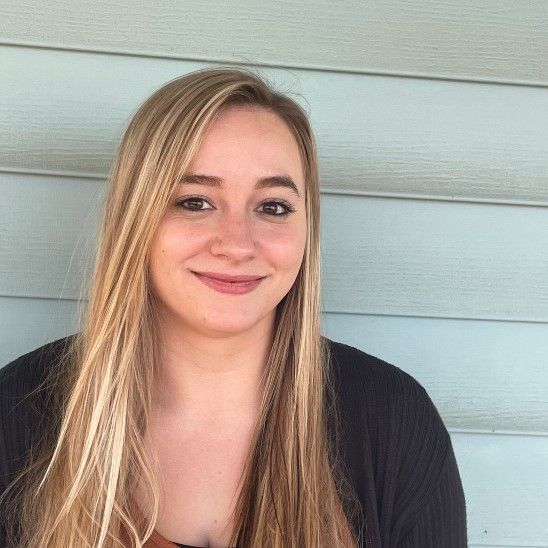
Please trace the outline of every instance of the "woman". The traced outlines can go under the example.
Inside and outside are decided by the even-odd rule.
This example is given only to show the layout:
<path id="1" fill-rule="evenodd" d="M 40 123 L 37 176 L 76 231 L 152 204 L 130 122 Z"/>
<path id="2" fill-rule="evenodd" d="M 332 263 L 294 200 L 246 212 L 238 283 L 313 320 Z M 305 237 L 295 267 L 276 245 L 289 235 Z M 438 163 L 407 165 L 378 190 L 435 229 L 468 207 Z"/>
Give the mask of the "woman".
<path id="1" fill-rule="evenodd" d="M 276 92 L 254 73 L 241 69 L 221 67 L 195 72 L 173 80 L 154 93 L 135 113 L 123 138 L 109 176 L 96 261 L 83 330 L 18 358 L 0 370 L 3 416 L 1 438 L 4 544 L 39 547 L 189 546 L 296 547 L 466 547 L 466 520 L 464 495 L 449 435 L 430 398 L 417 381 L 394 365 L 320 335 L 319 179 L 314 139 L 306 114 L 292 99 Z"/>

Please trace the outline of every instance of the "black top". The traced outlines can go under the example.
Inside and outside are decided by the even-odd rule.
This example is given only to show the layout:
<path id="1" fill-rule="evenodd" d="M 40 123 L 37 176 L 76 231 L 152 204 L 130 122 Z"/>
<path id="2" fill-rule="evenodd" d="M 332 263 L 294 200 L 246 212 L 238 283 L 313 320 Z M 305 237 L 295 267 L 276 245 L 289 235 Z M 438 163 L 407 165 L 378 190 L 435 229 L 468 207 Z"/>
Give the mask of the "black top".
<path id="1" fill-rule="evenodd" d="M 400 548 L 467 548 L 467 533 L 465 497 L 450 437 L 437 409 L 422 385 L 409 374 L 393 365 L 353 347 L 328 339 L 332 354 L 331 364 L 336 387 L 335 398 L 340 417 L 339 455 L 341 469 L 358 498 L 364 519 L 350 519 L 361 535 L 359 547 Z M 53 421 L 48 419 L 48 410 L 42 393 L 23 399 L 40 381 L 69 337 L 49 343 L 21 356 L 0 369 L 0 494 L 21 467 L 34 435 L 42 435 Z M 0 546 L 4 546 L 4 527 L 0 523 Z M 329 425 L 330 441 L 335 438 Z M 343 499 L 344 512 L 349 511 Z"/>

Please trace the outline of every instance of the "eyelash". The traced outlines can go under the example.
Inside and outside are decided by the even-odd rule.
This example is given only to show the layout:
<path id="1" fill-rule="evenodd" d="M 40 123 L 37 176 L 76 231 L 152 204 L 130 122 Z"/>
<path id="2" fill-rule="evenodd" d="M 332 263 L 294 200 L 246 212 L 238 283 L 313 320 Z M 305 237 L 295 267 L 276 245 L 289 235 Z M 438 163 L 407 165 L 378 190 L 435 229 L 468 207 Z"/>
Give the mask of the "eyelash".
<path id="1" fill-rule="evenodd" d="M 289 203 L 283 200 L 272 200 L 268 200 L 263 202 L 259 205 L 274 204 L 280 205 L 286 208 L 286 211 L 282 213 L 264 213 L 267 215 L 275 217 L 284 217 L 294 212 L 296 210 Z M 191 196 L 179 200 L 175 203 L 177 207 L 181 207 L 187 211 L 192 212 L 196 212 L 207 211 L 204 209 L 200 209 L 194 210 L 183 207 L 183 204 L 187 202 L 192 200 L 196 200 L 203 201 L 209 203 L 205 198 L 198 196 Z"/>

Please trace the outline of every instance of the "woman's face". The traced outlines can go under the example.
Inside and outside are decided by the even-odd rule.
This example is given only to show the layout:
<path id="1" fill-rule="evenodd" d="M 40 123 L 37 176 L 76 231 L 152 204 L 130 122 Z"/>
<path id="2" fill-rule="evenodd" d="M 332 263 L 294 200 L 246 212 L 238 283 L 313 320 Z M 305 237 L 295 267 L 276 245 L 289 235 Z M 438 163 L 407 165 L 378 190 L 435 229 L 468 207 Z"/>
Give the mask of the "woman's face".
<path id="1" fill-rule="evenodd" d="M 161 318 L 176 328 L 195 331 L 207 336 L 241 333 L 262 325 L 266 328 L 273 324 L 276 307 L 293 285 L 303 259 L 307 233 L 304 176 L 298 146 L 289 129 L 276 114 L 258 107 L 229 106 L 211 125 L 177 189 L 176 193 L 153 239 L 149 263 L 152 288 L 160 305 Z M 205 278 L 201 278 L 193 272 L 205 272 L 236 276 L 249 275 L 263 278 L 250 290 L 238 293 L 221 291 Z M 283 177 L 281 187 L 279 179 L 261 180 L 267 177 Z"/>

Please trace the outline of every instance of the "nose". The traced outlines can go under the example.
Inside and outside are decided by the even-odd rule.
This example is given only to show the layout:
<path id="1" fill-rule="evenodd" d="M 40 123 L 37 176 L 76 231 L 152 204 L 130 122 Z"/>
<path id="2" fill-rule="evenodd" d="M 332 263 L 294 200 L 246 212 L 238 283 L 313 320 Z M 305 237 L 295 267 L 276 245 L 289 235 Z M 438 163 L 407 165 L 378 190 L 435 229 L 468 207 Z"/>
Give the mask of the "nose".
<path id="1" fill-rule="evenodd" d="M 255 233 L 253 225 L 253 220 L 247 218 L 245 214 L 235 213 L 231 215 L 227 214 L 221 222 L 216 225 L 216 233 L 211 245 L 211 252 L 215 255 L 222 255 L 234 261 L 242 261 L 254 255 L 256 251 L 255 238 Z"/>

